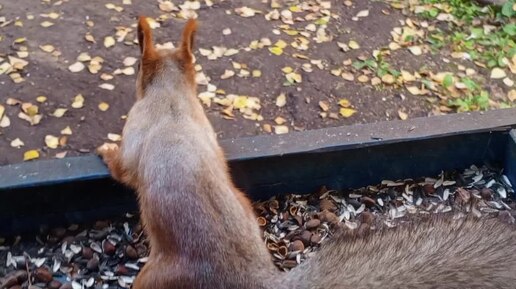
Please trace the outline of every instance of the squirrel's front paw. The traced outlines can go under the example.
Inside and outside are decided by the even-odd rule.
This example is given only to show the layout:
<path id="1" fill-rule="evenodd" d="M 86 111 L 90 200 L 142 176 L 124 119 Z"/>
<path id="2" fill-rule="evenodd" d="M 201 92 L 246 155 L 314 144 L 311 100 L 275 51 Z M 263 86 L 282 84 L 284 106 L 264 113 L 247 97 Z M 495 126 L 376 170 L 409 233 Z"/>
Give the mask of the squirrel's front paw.
<path id="1" fill-rule="evenodd" d="M 117 144 L 113 143 L 104 143 L 103 145 L 99 146 L 96 150 L 97 155 L 99 155 L 105 161 L 111 158 L 114 154 L 118 154 L 118 152 L 119 148 Z"/>

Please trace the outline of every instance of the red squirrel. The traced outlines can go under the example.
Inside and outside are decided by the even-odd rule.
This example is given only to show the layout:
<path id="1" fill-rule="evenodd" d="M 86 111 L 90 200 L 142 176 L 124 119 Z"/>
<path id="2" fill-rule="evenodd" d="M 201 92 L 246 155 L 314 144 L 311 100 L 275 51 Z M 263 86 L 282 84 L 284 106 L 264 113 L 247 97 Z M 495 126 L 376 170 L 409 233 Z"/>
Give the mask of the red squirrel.
<path id="1" fill-rule="evenodd" d="M 416 226 L 403 226 L 397 229 L 357 235 L 342 234 L 325 243 L 317 254 L 289 272 L 281 272 L 276 268 L 266 247 L 249 200 L 232 182 L 224 154 L 216 139 L 216 135 L 197 98 L 194 66 L 193 45 L 197 24 L 195 20 L 188 20 L 182 34 L 181 42 L 176 49 L 155 49 L 151 28 L 144 17 L 139 17 L 137 32 L 141 56 L 136 86 L 136 102 L 129 112 L 120 147 L 101 147 L 98 151 L 107 165 L 114 179 L 132 188 L 137 192 L 142 222 L 150 243 L 150 253 L 148 261 L 136 278 L 132 289 L 213 288 L 458 288 L 514 288 L 516 283 L 516 235 L 514 229 L 495 221 L 486 222 L 435 220 Z"/>

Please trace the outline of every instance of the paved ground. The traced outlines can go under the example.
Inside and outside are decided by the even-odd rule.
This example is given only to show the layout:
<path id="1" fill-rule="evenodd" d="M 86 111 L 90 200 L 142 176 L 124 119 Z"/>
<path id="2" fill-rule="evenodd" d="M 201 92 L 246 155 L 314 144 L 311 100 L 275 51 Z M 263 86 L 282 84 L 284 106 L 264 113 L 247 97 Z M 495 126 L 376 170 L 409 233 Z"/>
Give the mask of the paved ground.
<path id="1" fill-rule="evenodd" d="M 136 16 L 143 14 L 153 18 L 157 43 L 176 42 L 186 17 L 198 16 L 200 23 L 196 53 L 200 96 L 220 138 L 240 137 L 268 133 L 284 133 L 293 131 L 415 117 L 469 110 L 494 109 L 514 106 L 516 98 L 514 83 L 516 70 L 515 21 L 516 6 L 512 0 L 502 8 L 481 7 L 459 0 L 442 5 L 431 0 L 401 2 L 322 0 L 295 1 L 138 1 L 132 0 L 92 1 L 19 0 L 0 2 L 0 165 L 19 162 L 25 159 L 62 157 L 89 153 L 104 142 L 117 141 L 124 123 L 123 119 L 134 100 L 134 71 L 137 67 L 138 49 L 135 40 Z"/>

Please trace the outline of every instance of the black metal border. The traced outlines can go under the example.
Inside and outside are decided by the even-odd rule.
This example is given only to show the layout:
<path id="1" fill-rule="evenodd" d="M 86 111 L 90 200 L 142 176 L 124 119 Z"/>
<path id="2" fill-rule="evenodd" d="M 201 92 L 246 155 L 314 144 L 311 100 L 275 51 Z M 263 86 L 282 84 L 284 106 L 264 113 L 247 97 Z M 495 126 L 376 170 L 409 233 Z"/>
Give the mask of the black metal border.
<path id="1" fill-rule="evenodd" d="M 403 178 L 437 173 L 442 169 L 462 168 L 472 163 L 495 165 L 505 167 L 512 182 L 516 181 L 516 157 L 514 141 L 515 135 L 510 135 L 511 128 L 516 128 L 516 108 L 495 111 L 468 113 L 413 119 L 405 121 L 394 121 L 329 128 L 302 132 L 294 132 L 286 135 L 262 136 L 220 141 L 228 157 L 235 183 L 254 198 L 266 198 L 274 194 L 291 192 L 302 193 L 311 192 L 321 185 L 327 185 L 337 189 L 361 186 L 376 182 L 386 178 Z M 52 226 L 107 217 L 137 208 L 133 193 L 112 181 L 105 166 L 97 156 L 89 156 L 27 162 L 0 167 L 0 234 L 11 234 L 33 230 L 43 224 Z"/>

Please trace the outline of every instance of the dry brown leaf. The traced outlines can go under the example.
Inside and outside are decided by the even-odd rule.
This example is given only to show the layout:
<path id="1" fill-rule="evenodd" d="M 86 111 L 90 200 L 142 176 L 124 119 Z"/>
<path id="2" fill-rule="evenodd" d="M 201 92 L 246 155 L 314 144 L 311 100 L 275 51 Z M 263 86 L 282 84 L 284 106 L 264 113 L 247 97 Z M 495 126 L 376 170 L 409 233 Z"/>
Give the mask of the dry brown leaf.
<path id="1" fill-rule="evenodd" d="M 320 108 L 325 112 L 327 112 L 329 109 L 329 104 L 325 101 L 319 101 L 319 103 L 318 103 Z"/>

